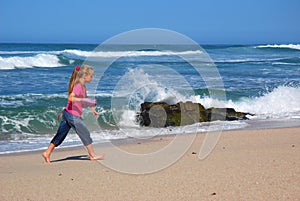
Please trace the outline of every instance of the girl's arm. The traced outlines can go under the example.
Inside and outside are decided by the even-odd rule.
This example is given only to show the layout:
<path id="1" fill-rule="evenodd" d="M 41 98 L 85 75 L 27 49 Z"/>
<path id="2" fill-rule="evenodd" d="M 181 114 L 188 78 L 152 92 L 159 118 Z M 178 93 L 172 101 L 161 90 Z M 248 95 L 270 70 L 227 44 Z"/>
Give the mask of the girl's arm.
<path id="1" fill-rule="evenodd" d="M 91 107 L 91 110 L 94 116 L 97 117 L 99 116 L 98 112 L 96 111 L 94 107 Z"/>
<path id="2" fill-rule="evenodd" d="M 73 91 L 68 97 L 68 101 L 73 102 L 79 102 L 83 99 L 81 98 L 79 98 L 75 97 L 75 93 Z"/>

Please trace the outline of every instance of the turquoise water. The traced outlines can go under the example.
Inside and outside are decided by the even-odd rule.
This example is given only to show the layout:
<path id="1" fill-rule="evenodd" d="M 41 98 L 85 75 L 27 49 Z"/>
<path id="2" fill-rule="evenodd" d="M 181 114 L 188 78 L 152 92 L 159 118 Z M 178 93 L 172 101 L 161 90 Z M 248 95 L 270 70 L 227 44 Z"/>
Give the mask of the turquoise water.
<path id="1" fill-rule="evenodd" d="M 68 82 L 74 66 L 82 64 L 87 57 L 98 58 L 104 62 L 110 57 L 118 58 L 110 66 L 103 75 L 97 75 L 96 69 L 95 78 L 102 76 L 95 89 L 91 89 L 88 84 L 89 95 L 95 97 L 98 101 L 97 109 L 100 113 L 100 117 L 96 121 L 88 111 L 83 114 L 92 133 L 93 140 L 101 142 L 106 140 L 128 138 L 123 129 L 141 129 L 135 121 L 135 115 L 139 108 L 139 104 L 144 101 L 166 101 L 171 103 L 175 101 L 192 101 L 201 103 L 206 107 L 231 107 L 239 111 L 255 114 L 250 124 L 258 120 L 276 120 L 283 119 L 287 121 L 291 120 L 300 119 L 300 45 L 295 44 L 285 45 L 231 45 L 217 46 L 211 45 L 202 47 L 209 55 L 216 66 L 224 85 L 224 89 L 214 89 L 213 93 L 226 92 L 226 100 L 219 100 L 210 96 L 210 91 L 207 87 L 205 82 L 186 61 L 180 58 L 180 54 L 192 56 L 199 51 L 192 47 L 188 49 L 179 47 L 170 49 L 166 46 L 165 51 L 150 49 L 139 51 L 125 51 L 117 46 L 110 48 L 106 51 L 94 52 L 96 45 L 56 44 L 0 44 L 0 153 L 13 151 L 39 149 L 47 146 L 51 138 L 55 133 L 59 123 L 56 119 L 57 115 L 66 104 Z M 122 97 L 121 93 L 115 93 L 118 84 L 125 77 L 129 79 L 128 88 L 133 85 L 136 87 L 135 96 L 131 101 L 128 108 L 112 112 L 111 105 L 113 99 Z M 180 83 L 163 68 L 159 69 L 160 66 L 174 69 L 184 78 L 185 82 Z M 248 122 L 227 122 L 225 129 L 232 129 L 248 127 Z M 67 146 L 80 144 L 79 139 L 72 133 L 63 144 Z M 166 87 L 157 80 L 166 80 L 173 87 Z M 182 130 L 173 129 L 165 134 L 182 133 Z M 201 131 L 208 131 L 208 127 L 200 124 Z M 120 114 L 117 119 L 114 115 L 114 112 Z M 157 75 L 160 79 L 154 79 Z"/>

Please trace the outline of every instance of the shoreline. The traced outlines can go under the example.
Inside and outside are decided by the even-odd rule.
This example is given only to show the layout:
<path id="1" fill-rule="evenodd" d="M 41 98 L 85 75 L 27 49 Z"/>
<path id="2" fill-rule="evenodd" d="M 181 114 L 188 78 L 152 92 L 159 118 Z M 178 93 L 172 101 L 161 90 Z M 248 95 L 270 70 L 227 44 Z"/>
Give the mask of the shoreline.
<path id="1" fill-rule="evenodd" d="M 287 128 L 264 129 L 254 130 L 238 130 L 224 131 L 212 152 L 203 160 L 199 160 L 198 155 L 200 147 L 206 135 L 197 134 L 192 144 L 180 158 L 168 167 L 150 174 L 129 174 L 121 173 L 104 165 L 105 162 L 115 158 L 119 160 L 124 167 L 130 165 L 119 156 L 114 156 L 111 147 L 100 144 L 95 144 L 95 153 L 105 152 L 106 156 L 104 160 L 99 162 L 89 161 L 86 157 L 87 153 L 83 146 L 74 148 L 63 148 L 55 150 L 51 158 L 52 163 L 48 165 L 43 162 L 40 151 L 35 151 L 30 153 L 1 155 L 0 170 L 2 192 L 0 196 L 0 200 L 103 200 L 218 200 L 300 200 L 300 127 Z M 118 148 L 134 154 L 142 154 L 154 152 L 162 149 L 172 141 L 173 136 L 159 136 L 148 140 L 136 140 L 135 143 L 117 144 Z M 189 135 L 179 135 L 178 137 L 183 140 L 187 139 Z M 63 191 L 57 190 L 63 187 Z"/>
<path id="2" fill-rule="evenodd" d="M 239 128 L 235 128 L 221 131 L 222 133 L 224 132 L 250 130 L 257 130 L 276 129 L 295 128 L 300 127 L 300 119 L 273 119 L 269 120 L 265 119 L 266 120 L 248 120 L 238 121 L 240 122 L 244 122 L 248 124 L 246 127 Z M 0 153 L 0 158 L 1 156 L 10 155 L 20 155 L 33 152 L 39 152 L 45 149 L 46 149 L 46 147 L 44 148 L 39 148 L 31 150 L 24 150 L 12 151 L 4 152 Z M 133 138 L 120 138 L 122 139 L 118 139 L 106 140 L 106 142 L 95 142 L 95 144 L 108 144 L 111 142 L 118 144 L 128 144 L 135 143 L 135 139 Z M 79 141 L 78 140 L 77 144 L 71 145 L 60 146 L 55 150 L 66 149 L 78 149 L 83 146 L 81 142 Z M 189 135 L 189 133 L 186 133 L 182 134 L 170 134 L 158 136 L 153 137 L 169 137 L 167 136 L 173 137 L 179 135 Z M 199 132 L 195 135 L 206 135 L 206 133 L 210 131 L 205 131 L 203 132 Z"/>

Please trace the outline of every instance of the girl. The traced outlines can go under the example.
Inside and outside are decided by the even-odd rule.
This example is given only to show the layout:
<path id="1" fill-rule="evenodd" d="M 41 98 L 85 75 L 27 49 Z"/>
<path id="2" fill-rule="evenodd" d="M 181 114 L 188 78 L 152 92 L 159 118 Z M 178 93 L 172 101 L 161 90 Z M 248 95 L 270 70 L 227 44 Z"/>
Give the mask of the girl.
<path id="1" fill-rule="evenodd" d="M 101 154 L 98 156 L 95 155 L 92 145 L 92 140 L 89 132 L 86 126 L 83 122 L 81 118 L 82 111 L 82 107 L 90 107 L 94 116 L 98 117 L 98 114 L 94 107 L 96 104 L 96 100 L 87 99 L 85 83 L 90 83 L 93 78 L 94 71 L 92 67 L 88 65 L 81 65 L 74 68 L 70 81 L 68 91 L 68 102 L 66 108 L 62 112 L 62 120 L 57 131 L 57 133 L 52 140 L 47 150 L 42 153 L 42 157 L 43 157 L 46 163 L 50 163 L 50 156 L 55 147 L 59 146 L 63 141 L 67 135 L 70 129 L 73 128 L 76 132 L 80 138 L 82 142 L 86 147 L 90 158 L 90 160 L 98 160 L 103 158 L 105 154 Z M 58 119 L 59 119 L 61 114 L 59 114 Z"/>

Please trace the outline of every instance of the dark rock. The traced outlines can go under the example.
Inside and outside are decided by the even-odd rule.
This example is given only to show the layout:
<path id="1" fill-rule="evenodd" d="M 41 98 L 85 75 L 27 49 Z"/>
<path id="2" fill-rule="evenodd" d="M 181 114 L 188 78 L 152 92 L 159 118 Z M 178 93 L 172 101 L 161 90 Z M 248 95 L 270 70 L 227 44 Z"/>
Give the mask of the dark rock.
<path id="1" fill-rule="evenodd" d="M 164 102 L 145 102 L 141 104 L 140 113 L 137 114 L 137 120 L 141 126 L 159 127 L 176 126 L 180 126 L 193 124 L 199 122 L 204 122 L 220 120 L 226 120 L 230 121 L 235 120 L 245 120 L 248 113 L 237 112 L 232 108 L 211 108 L 205 109 L 204 106 L 198 103 L 187 102 L 185 103 L 181 102 L 171 105 Z"/>

